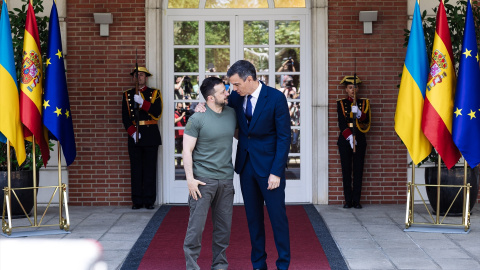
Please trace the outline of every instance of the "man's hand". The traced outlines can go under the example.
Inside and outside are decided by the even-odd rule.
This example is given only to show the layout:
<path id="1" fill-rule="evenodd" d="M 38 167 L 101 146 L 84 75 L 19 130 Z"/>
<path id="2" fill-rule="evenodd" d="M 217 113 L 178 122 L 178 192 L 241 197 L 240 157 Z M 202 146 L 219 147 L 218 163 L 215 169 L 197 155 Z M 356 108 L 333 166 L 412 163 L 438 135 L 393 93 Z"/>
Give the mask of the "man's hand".
<path id="1" fill-rule="evenodd" d="M 353 135 L 349 135 L 349 137 L 347 137 L 347 139 L 349 142 L 352 149 L 353 149 Z M 357 141 L 355 141 L 355 145 L 357 145 Z"/>
<path id="2" fill-rule="evenodd" d="M 353 113 L 355 113 L 355 115 L 358 111 L 358 106 L 355 105 L 351 107 L 352 114 Z"/>
<path id="3" fill-rule="evenodd" d="M 202 197 L 200 192 L 198 188 L 198 185 L 205 185 L 207 184 L 203 182 L 195 179 L 190 179 L 192 180 L 187 180 L 188 190 L 189 188 L 189 193 L 195 201 Z"/>
<path id="4" fill-rule="evenodd" d="M 195 112 L 199 112 L 204 113 L 206 110 L 205 103 L 201 102 L 200 104 L 199 102 L 195 108 Z"/>
<path id="5" fill-rule="evenodd" d="M 272 190 L 278 188 L 280 185 L 280 177 L 276 176 L 277 175 L 270 174 L 268 180 L 268 185 L 267 190 Z"/>
<path id="6" fill-rule="evenodd" d="M 134 101 L 139 104 L 140 108 L 142 107 L 144 100 L 140 95 L 135 94 L 134 97 Z"/>
<path id="7" fill-rule="evenodd" d="M 360 119 L 362 115 L 362 111 L 361 110 L 358 110 L 357 114 L 356 112 L 356 118 L 359 119 Z"/>
<path id="8" fill-rule="evenodd" d="M 136 138 L 136 132 L 135 132 L 131 135 L 134 140 L 135 143 L 137 143 Z M 139 141 L 141 139 L 141 135 L 139 132 L 138 137 Z"/>

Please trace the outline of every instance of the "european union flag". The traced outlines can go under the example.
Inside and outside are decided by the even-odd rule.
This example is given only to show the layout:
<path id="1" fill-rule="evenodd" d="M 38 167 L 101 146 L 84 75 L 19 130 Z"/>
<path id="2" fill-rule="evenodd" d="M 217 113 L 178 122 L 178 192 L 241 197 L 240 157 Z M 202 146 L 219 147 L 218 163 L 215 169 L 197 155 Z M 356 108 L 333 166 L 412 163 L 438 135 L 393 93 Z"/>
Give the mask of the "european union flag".
<path id="1" fill-rule="evenodd" d="M 462 53 L 460 62 L 459 71 L 455 97 L 453 121 L 453 128 L 452 135 L 455 143 L 467 162 L 472 167 L 477 166 L 480 162 L 480 140 L 477 139 L 480 134 L 480 79 L 479 56 L 477 46 L 474 19 L 470 0 L 467 4 L 464 34 L 462 46 Z"/>
<path id="2" fill-rule="evenodd" d="M 46 77 L 45 79 L 43 123 L 55 138 L 51 138 L 59 141 L 68 166 L 75 160 L 76 154 L 76 148 L 74 136 L 72 118 L 69 101 L 63 55 L 59 22 L 57 10 L 55 1 L 53 1 L 53 5 L 51 10 L 49 26 L 48 44 L 46 66 Z"/>

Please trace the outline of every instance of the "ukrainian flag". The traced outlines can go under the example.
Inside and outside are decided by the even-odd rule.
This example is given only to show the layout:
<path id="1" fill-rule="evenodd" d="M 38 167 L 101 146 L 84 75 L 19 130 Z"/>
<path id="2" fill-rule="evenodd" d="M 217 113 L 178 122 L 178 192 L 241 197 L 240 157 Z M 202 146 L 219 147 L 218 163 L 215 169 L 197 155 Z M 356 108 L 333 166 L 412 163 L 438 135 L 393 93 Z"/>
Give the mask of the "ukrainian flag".
<path id="1" fill-rule="evenodd" d="M 480 77 L 479 57 L 476 38 L 474 19 L 470 1 L 468 1 L 466 12 L 465 26 L 462 47 L 462 55 L 461 55 L 455 99 L 453 122 L 453 140 L 465 159 L 471 167 L 476 167 L 480 162 L 480 140 L 477 139 L 480 133 Z"/>
<path id="2" fill-rule="evenodd" d="M 395 117 L 395 130 L 406 146 L 414 163 L 417 164 L 427 157 L 431 150 L 431 145 L 421 129 L 421 125 L 428 74 L 428 60 L 424 35 L 420 13 L 419 3 L 416 1 L 413 19 L 408 45 L 397 102 Z"/>
<path id="3" fill-rule="evenodd" d="M 19 96 L 14 58 L 10 21 L 9 22 L 8 10 L 6 2 L 2 1 L 3 2 L 0 21 L 0 98 L 0 140 L 3 142 L 9 141 L 14 148 L 19 165 L 20 165 L 25 161 L 26 155 L 22 125 L 20 119 Z"/>

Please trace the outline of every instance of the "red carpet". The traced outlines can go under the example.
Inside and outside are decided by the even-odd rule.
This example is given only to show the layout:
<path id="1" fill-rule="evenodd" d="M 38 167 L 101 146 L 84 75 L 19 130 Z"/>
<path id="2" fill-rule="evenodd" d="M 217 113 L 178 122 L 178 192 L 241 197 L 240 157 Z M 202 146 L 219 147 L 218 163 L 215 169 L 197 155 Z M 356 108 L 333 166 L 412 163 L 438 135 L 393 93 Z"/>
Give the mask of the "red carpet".
<path id="1" fill-rule="evenodd" d="M 173 206 L 163 220 L 142 259 L 138 269 L 148 270 L 165 269 L 174 270 L 185 269 L 185 260 L 183 250 L 183 243 L 188 221 L 189 211 L 187 206 Z M 325 253 L 317 237 L 307 214 L 302 206 L 287 206 L 287 215 L 289 219 L 291 247 L 291 270 L 300 269 L 304 270 L 317 269 L 330 269 Z M 234 270 L 251 269 L 250 254 L 250 242 L 245 212 L 243 206 L 234 206 L 234 212 L 230 245 L 227 250 L 227 256 L 229 263 L 229 269 Z M 202 269 L 210 269 L 212 257 L 211 247 L 212 235 L 212 223 L 209 215 L 202 240 L 202 250 L 198 262 Z M 267 213 L 266 215 L 267 251 L 268 256 L 267 263 L 269 269 L 276 269 L 275 262 L 277 254 L 273 239 L 273 235 Z"/>

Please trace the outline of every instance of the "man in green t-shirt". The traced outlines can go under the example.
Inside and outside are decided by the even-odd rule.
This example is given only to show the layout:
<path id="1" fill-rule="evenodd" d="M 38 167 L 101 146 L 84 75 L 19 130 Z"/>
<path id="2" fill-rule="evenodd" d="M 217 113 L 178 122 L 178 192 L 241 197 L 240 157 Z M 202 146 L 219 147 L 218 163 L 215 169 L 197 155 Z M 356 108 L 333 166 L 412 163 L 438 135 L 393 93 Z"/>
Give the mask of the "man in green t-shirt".
<path id="1" fill-rule="evenodd" d="M 233 207 L 234 190 L 233 181 L 234 171 L 232 161 L 232 145 L 236 127 L 236 115 L 234 110 L 227 106 L 229 94 L 226 90 L 222 80 L 216 77 L 209 77 L 204 80 L 200 88 L 202 94 L 206 101 L 206 113 L 194 113 L 189 119 L 185 129 L 183 143 L 183 159 L 189 193 L 190 216 L 183 248 L 185 255 L 187 269 L 200 269 L 197 263 L 201 248 L 201 240 L 209 208 L 212 207 L 213 234 L 212 252 L 213 256 L 211 269 L 228 269 L 226 254 L 226 249 L 229 245 Z"/>

